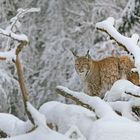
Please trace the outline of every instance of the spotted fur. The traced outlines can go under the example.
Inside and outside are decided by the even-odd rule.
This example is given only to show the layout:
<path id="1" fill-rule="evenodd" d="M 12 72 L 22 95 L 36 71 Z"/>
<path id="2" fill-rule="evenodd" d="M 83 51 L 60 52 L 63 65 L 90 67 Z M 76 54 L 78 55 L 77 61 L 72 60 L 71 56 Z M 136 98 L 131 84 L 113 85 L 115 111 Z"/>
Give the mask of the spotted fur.
<path id="1" fill-rule="evenodd" d="M 97 96 L 104 97 L 105 92 L 110 89 L 114 82 L 119 79 L 126 79 L 137 85 L 139 84 L 139 80 L 138 73 L 135 72 L 135 73 L 130 70 L 133 68 L 134 68 L 134 64 L 128 56 L 114 57 L 110 57 L 103 59 L 99 61 L 95 61 L 84 56 L 80 57 L 77 56 L 75 59 L 75 68 L 82 82 L 85 93 L 91 96 Z"/>

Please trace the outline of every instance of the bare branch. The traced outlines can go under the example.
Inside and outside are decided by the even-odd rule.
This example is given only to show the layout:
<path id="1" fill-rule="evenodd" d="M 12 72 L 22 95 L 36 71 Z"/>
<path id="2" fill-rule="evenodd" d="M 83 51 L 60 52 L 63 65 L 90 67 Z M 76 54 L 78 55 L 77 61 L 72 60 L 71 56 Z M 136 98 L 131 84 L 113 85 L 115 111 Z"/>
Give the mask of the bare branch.
<path id="1" fill-rule="evenodd" d="M 20 44 L 17 48 L 16 53 L 16 62 L 15 63 L 17 71 L 18 79 L 22 95 L 24 104 L 25 110 L 30 121 L 34 124 L 35 124 L 30 112 L 28 111 L 27 106 L 27 102 L 29 101 L 28 96 L 28 94 L 25 86 L 24 81 L 23 73 L 21 65 L 19 58 L 19 53 L 24 46 L 24 44 Z"/>

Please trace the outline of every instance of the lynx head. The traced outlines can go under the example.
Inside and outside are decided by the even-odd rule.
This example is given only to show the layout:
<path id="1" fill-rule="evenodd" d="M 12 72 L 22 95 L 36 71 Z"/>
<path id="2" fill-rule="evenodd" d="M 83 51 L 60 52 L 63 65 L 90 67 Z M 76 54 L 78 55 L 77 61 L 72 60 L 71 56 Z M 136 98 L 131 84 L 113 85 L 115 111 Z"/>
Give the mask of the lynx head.
<path id="1" fill-rule="evenodd" d="M 85 56 L 78 56 L 74 53 L 72 52 L 74 56 L 75 60 L 75 68 L 79 76 L 83 79 L 84 78 L 85 80 L 85 78 L 88 73 L 90 69 L 90 66 L 91 60 L 89 56 L 89 50 Z"/>

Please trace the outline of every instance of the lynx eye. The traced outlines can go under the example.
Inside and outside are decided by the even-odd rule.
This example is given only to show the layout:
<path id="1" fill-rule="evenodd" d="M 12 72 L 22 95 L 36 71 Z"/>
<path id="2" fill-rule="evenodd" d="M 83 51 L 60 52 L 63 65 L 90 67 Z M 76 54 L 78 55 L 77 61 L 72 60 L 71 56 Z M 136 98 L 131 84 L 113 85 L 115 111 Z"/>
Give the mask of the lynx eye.
<path id="1" fill-rule="evenodd" d="M 75 62 L 75 66 L 78 66 L 80 64 L 76 63 Z"/>

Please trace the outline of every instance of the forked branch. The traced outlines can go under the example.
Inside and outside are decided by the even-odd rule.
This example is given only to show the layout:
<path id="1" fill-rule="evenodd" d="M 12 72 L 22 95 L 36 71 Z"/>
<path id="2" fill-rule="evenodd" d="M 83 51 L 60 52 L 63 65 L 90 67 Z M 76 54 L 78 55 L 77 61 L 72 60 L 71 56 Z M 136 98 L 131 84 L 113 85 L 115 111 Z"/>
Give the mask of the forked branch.
<path id="1" fill-rule="evenodd" d="M 9 51 L 4 52 L 0 52 L 0 60 L 5 60 L 9 59 L 14 61 L 17 71 L 18 79 L 22 95 L 23 99 L 23 103 L 24 103 L 25 110 L 30 121 L 35 125 L 35 123 L 33 117 L 31 115 L 30 111 L 27 109 L 28 95 L 25 85 L 24 80 L 22 68 L 19 57 L 19 55 L 23 47 L 25 47 L 29 42 L 28 38 L 25 34 L 19 33 L 21 34 L 17 34 L 16 31 L 19 29 L 17 29 L 20 25 L 20 19 L 26 14 L 30 12 L 39 12 L 40 9 L 38 8 L 22 9 L 23 8 L 19 9 L 17 15 L 10 20 L 10 25 L 5 29 L 1 29 L 0 27 L 0 34 L 2 34 L 2 35 L 10 38 L 19 43 L 19 45 L 14 47 L 14 49 L 12 49 Z"/>

